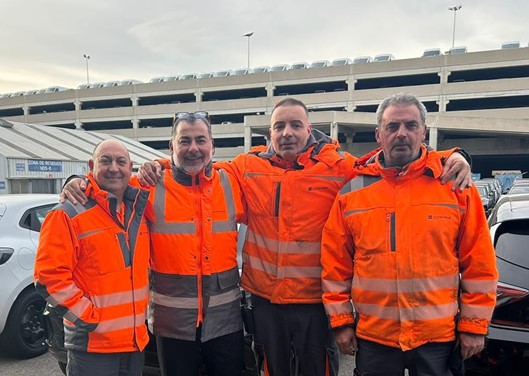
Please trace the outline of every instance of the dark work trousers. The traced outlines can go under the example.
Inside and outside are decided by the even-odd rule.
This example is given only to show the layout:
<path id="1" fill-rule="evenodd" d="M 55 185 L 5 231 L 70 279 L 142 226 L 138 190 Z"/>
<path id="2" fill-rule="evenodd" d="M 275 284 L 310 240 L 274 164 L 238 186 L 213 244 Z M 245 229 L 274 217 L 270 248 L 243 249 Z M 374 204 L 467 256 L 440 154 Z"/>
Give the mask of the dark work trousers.
<path id="1" fill-rule="evenodd" d="M 156 339 L 158 354 L 162 375 L 167 376 L 197 376 L 201 365 L 205 365 L 208 376 L 241 376 L 244 370 L 244 345 L 243 330 L 215 338 L 205 342 L 200 342 L 200 328 L 197 331 L 197 341 L 192 341 L 182 340 L 164 337 L 157 337 Z"/>
<path id="2" fill-rule="evenodd" d="M 454 355 L 460 357 L 460 348 L 454 350 L 455 342 L 431 342 L 408 351 L 403 351 L 400 349 L 382 345 L 374 342 L 361 339 L 358 339 L 359 349 L 356 355 L 356 365 L 355 376 L 400 376 L 404 375 L 404 370 L 408 369 L 409 376 L 453 376 L 449 366 L 449 361 Z"/>
<path id="3" fill-rule="evenodd" d="M 139 351 L 133 352 L 107 353 L 91 353 L 84 351 L 67 350 L 67 376 L 74 376 L 141 376 L 144 364 L 144 353 Z"/>
<path id="4" fill-rule="evenodd" d="M 296 357 L 299 363 L 299 368 L 303 376 L 338 376 L 339 354 L 334 335 L 330 329 L 323 304 L 273 304 L 263 298 L 253 295 L 252 300 L 255 325 L 255 343 L 263 346 L 265 357 L 265 375 L 278 376 L 286 376 L 291 375 L 292 354 Z"/>

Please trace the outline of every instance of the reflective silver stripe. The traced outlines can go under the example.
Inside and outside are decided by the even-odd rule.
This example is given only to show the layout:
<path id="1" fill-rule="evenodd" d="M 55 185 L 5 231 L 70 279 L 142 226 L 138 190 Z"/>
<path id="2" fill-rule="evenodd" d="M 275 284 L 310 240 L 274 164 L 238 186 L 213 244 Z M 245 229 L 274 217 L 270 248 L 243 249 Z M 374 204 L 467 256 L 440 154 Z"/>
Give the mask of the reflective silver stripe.
<path id="1" fill-rule="evenodd" d="M 362 210 L 358 209 L 356 210 L 351 210 L 347 211 L 344 213 L 344 217 L 347 217 L 354 214 L 363 212 L 367 212 L 369 210 Z"/>
<path id="2" fill-rule="evenodd" d="M 209 302 L 209 310 L 213 307 L 222 305 L 236 301 L 240 299 L 241 295 L 240 289 L 238 287 L 236 288 L 231 290 L 220 294 L 214 295 L 211 296 Z"/>
<path id="3" fill-rule="evenodd" d="M 133 303 L 131 302 L 147 299 L 149 293 L 148 286 L 130 291 L 118 292 L 105 295 L 94 296 L 93 299 L 95 305 L 100 308 L 113 306 L 122 304 Z"/>
<path id="4" fill-rule="evenodd" d="M 175 308 L 184 309 L 198 309 L 198 298 L 194 297 L 186 297 L 188 298 L 180 297 L 174 297 L 165 295 L 155 292 L 151 292 L 150 301 L 158 305 Z"/>
<path id="5" fill-rule="evenodd" d="M 354 289 L 358 289 L 366 291 L 374 291 L 390 293 L 425 292 L 458 287 L 459 274 L 446 276 L 412 279 L 401 279 L 397 280 L 393 279 L 389 279 L 367 278 L 356 275 L 354 276 L 352 285 Z"/>
<path id="6" fill-rule="evenodd" d="M 96 229 L 98 230 L 87 231 L 89 232 L 81 233 L 77 234 L 77 239 L 80 239 L 94 235 L 101 232 L 105 231 L 107 229 Z"/>
<path id="7" fill-rule="evenodd" d="M 243 253 L 243 259 L 245 264 L 248 265 L 253 269 L 259 270 L 262 271 L 271 276 L 276 276 L 276 273 L 277 267 L 275 264 L 262 261 L 260 258 L 249 256 L 245 253 Z"/>
<path id="8" fill-rule="evenodd" d="M 329 302 L 325 301 L 324 306 L 326 311 L 328 315 L 348 314 L 352 314 L 353 310 L 353 306 L 351 302 L 352 301 L 334 302 L 333 301 Z"/>
<path id="9" fill-rule="evenodd" d="M 461 284 L 463 291 L 470 293 L 488 293 L 495 294 L 497 285 L 497 280 L 461 280 Z"/>
<path id="10" fill-rule="evenodd" d="M 453 317 L 458 313 L 458 303 L 455 301 L 450 303 L 440 305 L 420 306 L 418 307 L 402 308 L 390 306 L 384 306 L 373 304 L 355 302 L 353 303 L 356 310 L 361 314 L 369 315 L 384 319 L 403 322 L 405 321 L 432 320 Z"/>
<path id="11" fill-rule="evenodd" d="M 294 241 L 286 242 L 275 239 L 262 236 L 247 228 L 246 242 L 256 244 L 260 248 L 264 248 L 272 252 L 276 252 L 294 254 L 321 254 L 321 242 Z"/>
<path id="12" fill-rule="evenodd" d="M 196 224 L 193 222 L 155 222 L 150 224 L 150 228 L 153 233 L 166 234 L 196 234 Z M 157 218 L 161 214 L 155 213 Z"/>
<path id="13" fill-rule="evenodd" d="M 215 233 L 227 232 L 232 231 L 236 231 L 237 229 L 237 225 L 235 221 L 214 221 L 213 226 L 212 232 Z"/>
<path id="14" fill-rule="evenodd" d="M 82 317 L 84 312 L 91 306 L 93 306 L 93 304 L 88 298 L 84 297 L 83 297 L 78 303 L 73 306 L 69 308 L 69 312 L 76 318 L 70 321 L 74 321 L 78 318 Z"/>
<path id="15" fill-rule="evenodd" d="M 351 293 L 352 281 L 350 280 L 340 281 L 323 279 L 322 281 L 322 285 L 323 291 L 327 292 L 336 293 L 345 293 L 349 294 Z"/>
<path id="16" fill-rule="evenodd" d="M 493 310 L 494 310 L 494 306 L 482 306 L 466 304 L 461 304 L 461 317 L 471 319 L 483 319 L 488 320 L 491 318 Z"/>
<path id="17" fill-rule="evenodd" d="M 285 267 L 278 267 L 278 274 L 283 278 L 316 278 L 321 279 L 321 274 L 322 268 L 321 266 L 317 267 L 309 266 L 287 266 Z"/>
<path id="18" fill-rule="evenodd" d="M 82 293 L 82 289 L 81 291 L 73 282 L 68 284 L 69 285 L 60 290 L 49 294 L 52 299 L 53 299 L 52 303 L 55 305 L 62 305 L 62 303 L 66 300 L 71 298 L 80 292 Z"/>
<path id="19" fill-rule="evenodd" d="M 126 329 L 144 325 L 146 316 L 144 311 L 135 315 L 127 316 L 109 320 L 101 321 L 97 326 L 94 332 L 101 333 L 106 333 L 118 330 Z"/>
<path id="20" fill-rule="evenodd" d="M 230 180 L 227 174 L 224 170 L 219 170 L 220 180 L 222 186 L 224 191 L 225 200 L 227 208 L 228 216 L 228 221 L 235 221 L 236 215 L 235 205 L 234 201 L 232 188 Z"/>
<path id="21" fill-rule="evenodd" d="M 154 201 L 154 207 L 156 220 L 152 223 L 150 228 L 153 233 L 166 234 L 191 234 L 193 235 L 197 233 L 197 228 L 195 222 L 165 222 L 165 214 L 166 188 L 162 179 L 160 179 L 156 186 Z M 219 170 L 220 182 L 223 189 L 228 218 L 227 220 L 214 221 L 212 225 L 213 233 L 228 232 L 237 230 L 235 202 L 234 203 L 233 192 L 230 180 L 227 174 L 224 170 Z"/>

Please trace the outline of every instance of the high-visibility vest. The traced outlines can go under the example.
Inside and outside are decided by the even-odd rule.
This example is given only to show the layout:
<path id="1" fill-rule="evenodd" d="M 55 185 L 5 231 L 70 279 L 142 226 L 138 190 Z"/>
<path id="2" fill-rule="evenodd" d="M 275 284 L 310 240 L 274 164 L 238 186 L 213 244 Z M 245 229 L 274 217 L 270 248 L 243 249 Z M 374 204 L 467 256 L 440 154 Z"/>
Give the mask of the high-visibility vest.
<path id="1" fill-rule="evenodd" d="M 155 335 L 193 341 L 195 340 L 197 327 L 201 324 L 201 340 L 205 341 L 241 330 L 242 326 L 238 264 L 237 259 L 237 223 L 243 219 L 244 212 L 238 187 L 224 171 L 211 171 L 211 176 L 201 173 L 194 177 L 187 176 L 180 171 L 166 169 L 163 177 L 153 189 L 151 197 L 154 209 L 152 213 L 148 212 L 147 216 L 151 223 L 152 254 L 151 259 L 151 301 L 149 311 L 149 327 Z"/>

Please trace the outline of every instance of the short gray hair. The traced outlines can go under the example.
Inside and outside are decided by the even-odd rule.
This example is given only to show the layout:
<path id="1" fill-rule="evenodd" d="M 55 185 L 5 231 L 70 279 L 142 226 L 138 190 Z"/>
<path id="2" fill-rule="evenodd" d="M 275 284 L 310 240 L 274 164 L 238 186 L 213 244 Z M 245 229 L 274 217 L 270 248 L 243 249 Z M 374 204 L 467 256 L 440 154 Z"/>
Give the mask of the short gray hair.
<path id="1" fill-rule="evenodd" d="M 379 105 L 376 112 L 376 118 L 378 126 L 382 125 L 381 124 L 384 112 L 389 106 L 396 105 L 415 105 L 419 110 L 421 118 L 422 123 L 425 124 L 426 122 L 426 115 L 427 111 L 424 105 L 417 97 L 412 94 L 401 92 L 393 95 L 385 98 Z"/>

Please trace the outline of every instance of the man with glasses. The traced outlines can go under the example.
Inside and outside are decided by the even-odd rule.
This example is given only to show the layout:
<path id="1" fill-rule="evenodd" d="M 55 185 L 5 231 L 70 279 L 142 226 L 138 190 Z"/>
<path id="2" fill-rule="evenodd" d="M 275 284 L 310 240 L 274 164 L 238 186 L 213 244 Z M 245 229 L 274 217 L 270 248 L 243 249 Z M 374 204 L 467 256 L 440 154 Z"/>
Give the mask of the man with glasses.
<path id="1" fill-rule="evenodd" d="M 239 272 L 237 258 L 237 223 L 243 221 L 244 213 L 239 186 L 225 171 L 212 169 L 212 159 L 214 148 L 208 113 L 200 111 L 195 113 L 181 112 L 174 116 L 169 146 L 171 155 L 170 168 L 166 169 L 156 185 L 151 188 L 150 205 L 146 210 L 146 217 L 150 223 L 152 251 L 151 256 L 150 299 L 148 321 L 150 330 L 156 337 L 162 375 L 197 376 L 200 363 L 204 364 L 209 375 L 232 376 L 242 374 L 244 367 L 243 353 L 244 344 L 240 303 Z M 82 193 L 65 193 L 72 201 L 83 200 Z M 74 184 L 83 187 L 79 180 Z"/>
<path id="2" fill-rule="evenodd" d="M 242 287 L 251 293 L 255 323 L 255 342 L 263 346 L 265 355 L 265 374 L 279 376 L 290 375 L 292 351 L 298 360 L 301 373 L 305 376 L 338 375 L 339 356 L 333 334 L 329 329 L 327 317 L 322 302 L 320 251 L 322 230 L 336 195 L 345 184 L 357 174 L 354 168 L 356 158 L 349 154 L 340 152 L 338 143 L 319 131 L 313 129 L 308 120 L 308 108 L 300 101 L 293 98 L 286 98 L 276 104 L 271 115 L 270 137 L 271 143 L 268 147 L 260 146 L 238 156 L 231 162 L 216 163 L 215 168 L 221 167 L 234 175 L 241 186 L 247 208 L 247 230 L 243 253 L 243 272 L 241 282 Z M 456 154 L 449 158 L 443 177 L 447 180 L 459 170 L 464 170 L 456 179 L 457 185 L 466 186 L 470 181 L 470 169 L 461 156 Z M 155 182 L 159 173 L 155 165 L 145 164 L 140 173 L 145 182 L 150 184 Z M 450 168 L 457 157 L 464 161 Z"/>

